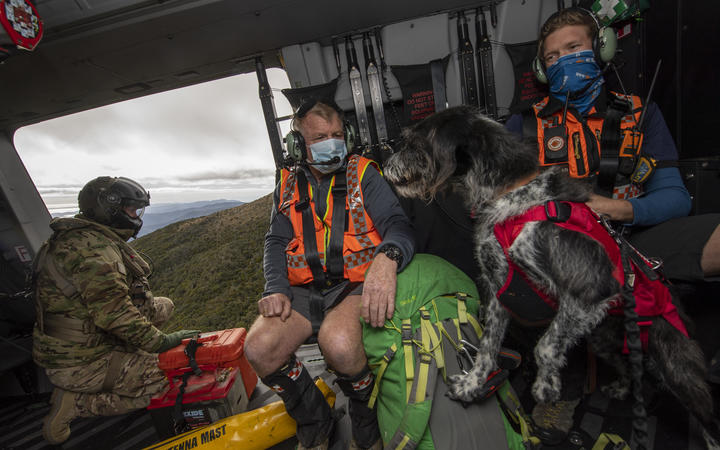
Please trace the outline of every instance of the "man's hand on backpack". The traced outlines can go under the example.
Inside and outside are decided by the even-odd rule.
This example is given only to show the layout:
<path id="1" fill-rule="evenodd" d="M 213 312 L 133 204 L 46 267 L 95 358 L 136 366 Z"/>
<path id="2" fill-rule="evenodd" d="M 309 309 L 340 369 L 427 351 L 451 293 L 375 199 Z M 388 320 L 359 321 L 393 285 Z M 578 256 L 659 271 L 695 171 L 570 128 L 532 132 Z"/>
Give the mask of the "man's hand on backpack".
<path id="1" fill-rule="evenodd" d="M 395 299 L 397 280 L 397 263 L 382 253 L 378 253 L 367 271 L 363 287 L 361 315 L 365 322 L 374 327 L 382 327 L 387 319 L 393 318 L 395 306 Z"/>

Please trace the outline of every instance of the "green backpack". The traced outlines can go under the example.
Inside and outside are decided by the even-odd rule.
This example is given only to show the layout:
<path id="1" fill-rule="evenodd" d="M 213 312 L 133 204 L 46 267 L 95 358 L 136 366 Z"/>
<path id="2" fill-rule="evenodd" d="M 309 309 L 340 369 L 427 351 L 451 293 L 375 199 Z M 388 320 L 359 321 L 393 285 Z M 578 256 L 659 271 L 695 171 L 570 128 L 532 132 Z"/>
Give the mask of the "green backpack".
<path id="1" fill-rule="evenodd" d="M 465 407 L 445 395 L 448 391 L 446 383 L 437 381 L 438 377 L 446 382 L 447 377 L 472 367 L 472 356 L 468 350 L 477 345 L 482 331 L 477 319 L 479 307 L 478 294 L 474 283 L 461 271 L 440 257 L 419 253 L 398 277 L 395 311 L 393 318 L 386 321 L 382 329 L 363 324 L 363 342 L 370 366 L 376 378 L 375 389 L 370 400 L 371 407 L 377 402 L 377 413 L 382 438 L 386 449 L 463 449 L 476 448 L 499 449 L 524 449 L 523 434 L 527 444 L 529 437 L 520 406 L 507 381 L 494 397 Z M 521 433 L 516 433 L 503 413 L 503 409 L 507 411 Z"/>

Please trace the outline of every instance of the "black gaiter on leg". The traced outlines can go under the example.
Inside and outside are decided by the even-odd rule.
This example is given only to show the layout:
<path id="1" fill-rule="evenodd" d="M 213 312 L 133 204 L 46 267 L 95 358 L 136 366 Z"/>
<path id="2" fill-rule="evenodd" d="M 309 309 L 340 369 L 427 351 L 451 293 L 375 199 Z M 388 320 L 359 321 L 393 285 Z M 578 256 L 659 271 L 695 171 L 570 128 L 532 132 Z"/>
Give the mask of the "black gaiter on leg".
<path id="1" fill-rule="evenodd" d="M 374 387 L 374 377 L 367 364 L 360 373 L 351 377 L 336 372 L 338 377 L 336 382 L 349 400 L 349 410 L 352 426 L 352 434 L 355 441 L 360 448 L 369 448 L 380 439 L 380 433 L 375 408 L 369 408 L 368 403 Z"/>
<path id="2" fill-rule="evenodd" d="M 290 360 L 282 367 L 273 373 L 262 378 L 262 382 L 276 392 L 284 402 L 287 412 L 297 423 L 297 430 L 296 434 L 299 442 L 306 448 L 316 446 L 323 442 L 330 434 L 333 424 L 330 407 L 319 388 L 315 385 L 306 368 L 293 355 Z"/>

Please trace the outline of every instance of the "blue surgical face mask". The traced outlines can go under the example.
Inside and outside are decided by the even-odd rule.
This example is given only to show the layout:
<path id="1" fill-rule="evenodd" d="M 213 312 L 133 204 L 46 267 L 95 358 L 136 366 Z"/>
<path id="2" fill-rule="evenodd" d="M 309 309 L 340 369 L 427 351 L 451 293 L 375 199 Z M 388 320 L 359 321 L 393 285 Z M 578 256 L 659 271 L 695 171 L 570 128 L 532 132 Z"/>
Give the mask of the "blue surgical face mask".
<path id="1" fill-rule="evenodd" d="M 336 157 L 340 160 L 331 164 L 311 165 L 320 172 L 324 174 L 332 173 L 340 168 L 344 165 L 347 154 L 347 148 L 344 140 L 331 138 L 311 145 L 309 148 L 311 152 L 314 163 L 329 161 Z"/>
<path id="2" fill-rule="evenodd" d="M 576 108 L 581 114 L 587 113 L 592 107 L 599 94 L 604 81 L 601 70 L 595 60 L 592 50 L 586 50 L 562 56 L 547 69 L 550 93 L 564 103 L 569 91 L 571 95 L 569 104 Z"/>

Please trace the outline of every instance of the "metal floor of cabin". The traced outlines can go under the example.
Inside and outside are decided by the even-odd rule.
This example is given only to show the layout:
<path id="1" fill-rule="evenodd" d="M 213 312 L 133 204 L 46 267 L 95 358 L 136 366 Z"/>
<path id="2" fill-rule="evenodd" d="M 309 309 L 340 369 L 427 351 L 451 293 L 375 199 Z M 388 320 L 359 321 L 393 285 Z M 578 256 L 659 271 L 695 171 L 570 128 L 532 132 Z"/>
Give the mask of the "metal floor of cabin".
<path id="1" fill-rule="evenodd" d="M 49 393 L 33 397 L 27 396 L 0 399 L 0 449 L 24 449 L 33 450 L 57 448 L 70 449 L 116 449 L 123 450 L 140 449 L 160 442 L 150 415 L 146 410 L 114 417 L 84 418 L 73 421 L 71 438 L 62 446 L 52 447 L 42 439 L 42 419 L 49 410 Z M 595 436 L 601 431 L 617 434 L 631 440 L 632 420 L 630 401 L 611 401 L 597 391 L 585 398 L 576 410 L 574 426 L 570 438 L 558 446 L 544 447 L 560 450 L 578 450 L 592 448 Z M 706 448 L 698 433 L 697 424 L 690 420 L 680 405 L 666 393 L 648 390 L 646 394 L 646 406 L 649 418 L 650 444 L 648 448 L 658 450 L 697 450 Z M 712 349 L 716 350 L 720 341 L 720 311 L 717 284 L 711 290 L 695 292 L 686 308 L 695 322 L 698 338 L 707 354 Z M 335 388 L 333 375 L 328 372 L 317 346 L 307 345 L 298 350 L 298 355 L 313 377 L 322 376 L 329 386 Z M 350 438 L 349 417 L 345 414 L 341 419 L 331 443 L 331 450 L 348 449 Z M 275 394 L 259 382 L 250 400 L 249 408 L 253 409 L 280 399 Z M 525 387 L 527 383 L 521 373 L 514 373 L 513 382 L 529 413 L 532 405 Z M 278 449 L 294 449 L 297 442 L 292 438 L 272 448 Z M 347 400 L 341 393 L 337 395 L 336 408 L 346 410 Z M 716 406 L 720 404 L 720 385 L 712 385 Z M 599 373 L 600 383 L 609 376 L 601 367 Z M 171 444 L 162 448 L 173 449 Z"/>
<path id="2" fill-rule="evenodd" d="M 3 419 L 0 425 L 0 450 L 38 450 L 47 449 L 92 450 L 105 449 L 130 450 L 141 449 L 158 443 L 160 439 L 155 429 L 150 413 L 146 409 L 119 416 L 92 418 L 80 418 L 72 422 L 72 433 L 70 439 L 61 446 L 53 446 L 44 441 L 42 434 L 42 420 L 50 408 L 49 402 L 50 392 L 33 397 L 29 396 L 2 399 L 0 406 L 0 415 Z M 335 376 L 327 371 L 317 345 L 305 345 L 296 353 L 313 377 L 320 376 L 332 387 Z M 247 408 L 252 409 L 277 401 L 279 397 L 259 381 Z M 348 448 L 350 437 L 350 425 L 348 417 L 344 414 L 333 438 L 332 449 L 337 450 Z M 274 447 L 276 449 L 295 449 L 297 442 L 292 438 Z M 342 409 L 346 408 L 347 400 L 340 392 L 336 399 L 336 407 Z"/>

